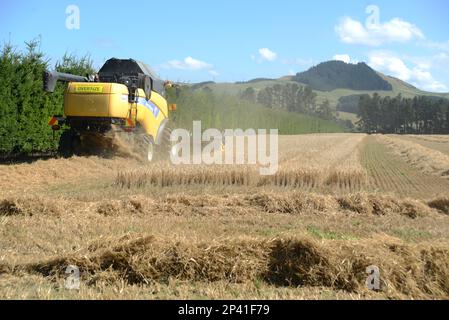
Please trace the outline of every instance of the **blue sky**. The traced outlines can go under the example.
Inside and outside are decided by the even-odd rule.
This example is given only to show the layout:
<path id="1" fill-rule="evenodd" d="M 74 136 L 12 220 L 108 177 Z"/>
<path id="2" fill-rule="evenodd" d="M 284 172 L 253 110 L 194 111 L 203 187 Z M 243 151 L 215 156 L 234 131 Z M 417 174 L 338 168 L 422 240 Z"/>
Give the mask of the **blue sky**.
<path id="1" fill-rule="evenodd" d="M 322 61 L 337 59 L 352 63 L 364 61 L 377 70 L 400 78 L 426 90 L 449 92 L 449 4 L 447 0 L 341 1 L 283 1 L 230 0 L 222 1 L 199 0 L 183 1 L 92 1 L 79 0 L 47 1 L 1 0 L 0 5 L 0 42 L 10 41 L 19 48 L 23 47 L 23 42 L 41 36 L 41 49 L 54 62 L 66 52 L 79 55 L 90 54 L 97 68 L 109 57 L 134 58 L 147 62 L 165 79 L 194 82 L 213 80 L 221 82 L 248 80 L 257 77 L 277 77 L 302 71 Z M 76 11 L 71 10 L 70 4 L 79 9 L 79 30 L 77 26 Z"/>

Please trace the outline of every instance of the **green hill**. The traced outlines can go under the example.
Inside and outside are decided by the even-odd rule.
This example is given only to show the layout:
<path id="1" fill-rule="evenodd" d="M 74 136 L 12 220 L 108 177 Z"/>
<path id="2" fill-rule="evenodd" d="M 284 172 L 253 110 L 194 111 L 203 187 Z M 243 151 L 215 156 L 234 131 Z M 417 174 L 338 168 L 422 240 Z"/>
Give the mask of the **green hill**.
<path id="1" fill-rule="evenodd" d="M 297 82 L 303 83 L 310 86 L 313 89 L 323 91 L 330 91 L 336 89 L 343 88 L 355 90 L 373 90 L 392 91 L 392 85 L 385 80 L 366 64 L 362 62 L 357 64 L 348 64 L 341 61 L 327 61 L 319 64 L 304 72 L 298 73 L 292 79 Z"/>
<path id="2" fill-rule="evenodd" d="M 317 95 L 317 103 L 321 103 L 326 100 L 330 101 L 330 106 L 335 109 L 339 103 L 340 98 L 348 96 L 367 94 L 371 95 L 376 92 L 382 97 L 389 96 L 396 96 L 399 94 L 406 98 L 411 98 L 417 96 L 431 96 L 445 98 L 449 99 L 449 93 L 438 93 L 422 91 L 407 83 L 396 78 L 374 71 L 376 75 L 391 86 L 391 90 L 368 89 L 364 90 L 357 90 L 345 87 L 339 87 L 332 90 L 325 91 L 314 89 L 313 90 Z M 215 93 L 224 94 L 238 95 L 242 92 L 251 87 L 257 92 L 267 87 L 271 87 L 277 84 L 283 85 L 290 84 L 295 84 L 303 87 L 308 85 L 304 83 L 298 82 L 297 76 L 285 76 L 278 79 L 273 79 L 259 78 L 245 82 L 233 83 L 209 83 L 205 85 Z M 337 82 L 333 87 L 344 85 L 340 82 Z M 375 78 L 370 72 L 370 77 Z"/>

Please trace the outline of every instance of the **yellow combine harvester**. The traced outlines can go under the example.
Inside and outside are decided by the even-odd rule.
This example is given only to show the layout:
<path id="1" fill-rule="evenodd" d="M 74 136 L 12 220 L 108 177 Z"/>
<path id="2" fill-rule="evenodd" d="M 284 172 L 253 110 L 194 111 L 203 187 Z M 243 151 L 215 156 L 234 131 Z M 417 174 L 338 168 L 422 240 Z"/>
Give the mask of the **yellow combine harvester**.
<path id="1" fill-rule="evenodd" d="M 169 111 L 175 110 L 176 106 L 167 104 L 165 93 L 167 88 L 171 87 L 171 83 L 167 82 L 163 83 L 145 63 L 131 59 L 111 59 L 107 60 L 97 75 L 90 77 L 83 77 L 63 73 L 46 71 L 44 77 L 44 89 L 48 92 L 53 92 L 57 81 L 69 82 L 64 95 L 64 116 L 53 116 L 49 123 L 53 130 L 60 130 L 63 125 L 66 129 L 61 136 L 59 146 L 59 151 L 62 156 L 66 157 L 95 150 L 107 151 L 117 149 L 117 137 L 120 137 L 121 144 L 125 143 L 128 150 L 132 150 L 143 156 L 147 161 L 152 161 L 155 155 L 166 157 L 171 151 L 170 135 L 172 127 L 169 118 Z"/>

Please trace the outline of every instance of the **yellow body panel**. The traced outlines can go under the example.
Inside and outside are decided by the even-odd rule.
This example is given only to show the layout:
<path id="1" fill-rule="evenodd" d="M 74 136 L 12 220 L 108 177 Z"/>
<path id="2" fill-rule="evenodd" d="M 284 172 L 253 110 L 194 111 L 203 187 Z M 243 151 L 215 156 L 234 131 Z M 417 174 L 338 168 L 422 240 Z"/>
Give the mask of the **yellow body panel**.
<path id="1" fill-rule="evenodd" d="M 152 91 L 150 100 L 148 102 L 145 98 L 144 90 L 140 89 L 138 90 L 139 95 L 137 107 L 137 122 L 143 127 L 147 134 L 149 134 L 156 141 L 158 130 L 163 120 L 167 117 L 168 113 L 168 109 L 166 100 L 160 95 L 156 92 Z"/>
<path id="2" fill-rule="evenodd" d="M 150 100 L 146 99 L 144 91 L 140 88 L 138 91 L 137 103 L 128 103 L 128 90 L 125 85 L 114 83 L 84 83 L 70 82 L 64 96 L 64 111 L 66 116 L 75 117 L 101 117 L 120 118 L 125 119 L 129 118 L 134 122 L 139 123 L 144 129 L 146 133 L 153 137 L 154 141 L 156 141 L 159 128 L 163 120 L 168 117 L 168 107 L 166 99 L 158 93 L 152 91 Z"/>
<path id="3" fill-rule="evenodd" d="M 127 87 L 121 84 L 109 83 L 79 83 L 73 82 L 69 84 L 64 97 L 64 112 L 66 116 L 95 117 L 103 117 L 126 118 L 129 112 L 128 99 L 127 100 L 128 92 Z"/>

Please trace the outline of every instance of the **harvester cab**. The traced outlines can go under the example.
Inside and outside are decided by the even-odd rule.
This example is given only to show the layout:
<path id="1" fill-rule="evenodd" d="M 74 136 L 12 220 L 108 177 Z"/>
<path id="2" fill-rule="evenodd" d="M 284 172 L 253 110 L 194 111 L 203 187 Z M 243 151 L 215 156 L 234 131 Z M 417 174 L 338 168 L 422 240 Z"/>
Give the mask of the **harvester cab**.
<path id="1" fill-rule="evenodd" d="M 155 155 L 166 157 L 171 151 L 170 137 L 172 126 L 168 113 L 176 109 L 176 105 L 168 105 L 166 97 L 166 88 L 171 88 L 171 83 L 161 81 L 155 74 L 150 67 L 139 61 L 131 59 L 117 59 L 113 58 L 106 61 L 95 77 L 83 77 L 54 71 L 50 72 L 46 71 L 44 77 L 44 91 L 53 92 L 57 81 L 69 82 L 64 94 L 64 116 L 54 116 L 49 123 L 55 131 L 66 127 L 60 138 L 59 148 L 60 154 L 66 157 L 74 154 L 116 150 L 119 145 L 127 144 L 127 149 L 142 156 L 146 161 L 152 161 Z"/>

